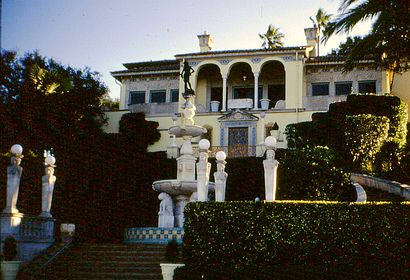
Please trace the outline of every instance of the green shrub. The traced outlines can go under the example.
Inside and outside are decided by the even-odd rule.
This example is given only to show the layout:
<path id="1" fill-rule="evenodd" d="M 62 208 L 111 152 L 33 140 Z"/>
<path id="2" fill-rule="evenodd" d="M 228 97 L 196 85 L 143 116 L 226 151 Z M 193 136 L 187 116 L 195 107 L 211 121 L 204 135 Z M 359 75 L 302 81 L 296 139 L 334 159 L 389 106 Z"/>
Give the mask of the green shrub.
<path id="1" fill-rule="evenodd" d="M 349 114 L 353 115 L 364 114 L 371 114 L 377 116 L 384 116 L 388 117 L 390 122 L 388 140 L 397 139 L 402 147 L 406 142 L 407 128 L 407 115 L 408 115 L 406 103 L 398 97 L 394 96 L 361 95 L 349 95 L 346 102 L 349 104 Z"/>
<path id="2" fill-rule="evenodd" d="M 363 115 L 346 116 L 345 131 L 346 148 L 350 156 L 353 168 L 354 171 L 366 173 L 372 173 L 373 169 L 373 164 L 376 155 L 380 150 L 383 144 L 386 140 L 388 136 L 389 124 L 389 119 L 386 117 L 379 117 L 367 114 Z"/>
<path id="3" fill-rule="evenodd" d="M 234 272 L 240 275 L 255 272 L 262 272 L 289 266 L 300 265 L 306 267 L 335 267 L 342 266 L 359 269 L 371 266 L 378 270 L 389 269 L 410 270 L 409 237 L 408 235 L 410 203 L 369 203 L 303 202 L 283 202 L 269 203 L 233 202 L 189 203 L 185 210 L 185 226 L 184 249 L 185 263 L 190 271 L 206 275 L 209 271 L 222 276 Z"/>
<path id="4" fill-rule="evenodd" d="M 312 200 L 340 200 L 348 192 L 351 187 L 348 174 L 341 169 L 337 167 L 337 156 L 332 150 L 326 147 L 319 147 L 306 147 L 299 150 L 289 151 L 284 158 L 280 161 L 278 169 L 278 192 L 277 196 L 279 199 Z"/>
<path id="5" fill-rule="evenodd" d="M 386 141 L 397 141 L 401 147 L 406 143 L 407 127 L 407 111 L 406 104 L 397 97 L 391 96 L 359 95 L 348 95 L 346 102 L 338 102 L 330 104 L 328 112 L 322 113 L 314 113 L 312 116 L 312 122 L 293 124 L 289 125 L 286 129 L 286 133 L 289 148 L 301 148 L 308 145 L 317 146 L 328 146 L 341 155 L 342 158 L 347 158 L 350 152 L 345 149 L 346 143 L 345 135 L 350 131 L 346 126 L 345 120 L 347 116 L 351 116 L 365 114 L 370 114 L 376 116 L 384 116 L 388 118 L 390 124 Z M 371 133 L 370 129 L 367 133 Z M 343 165 L 347 164 L 344 161 Z"/>
<path id="6" fill-rule="evenodd" d="M 378 175 L 385 178 L 391 179 L 395 179 L 394 173 L 400 166 L 400 162 L 403 155 L 403 150 L 400 146 L 400 142 L 397 140 L 391 140 L 393 141 L 388 141 L 383 144 L 379 152 L 376 154 L 374 164 L 374 172 Z"/>

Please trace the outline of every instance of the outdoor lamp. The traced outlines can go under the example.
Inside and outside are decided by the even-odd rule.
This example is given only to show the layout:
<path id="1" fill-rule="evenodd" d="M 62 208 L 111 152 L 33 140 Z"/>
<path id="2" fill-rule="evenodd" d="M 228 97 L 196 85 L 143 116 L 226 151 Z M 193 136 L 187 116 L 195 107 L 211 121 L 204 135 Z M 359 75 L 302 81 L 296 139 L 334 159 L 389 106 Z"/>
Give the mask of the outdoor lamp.
<path id="1" fill-rule="evenodd" d="M 266 147 L 269 148 L 273 148 L 275 147 L 277 142 L 276 138 L 272 136 L 268 136 L 267 138 L 266 136 L 265 143 Z"/>
<path id="2" fill-rule="evenodd" d="M 47 156 L 45 159 L 46 164 L 51 166 L 55 166 L 54 165 L 56 161 L 55 157 L 54 157 L 50 155 L 51 156 Z"/>
<path id="3" fill-rule="evenodd" d="M 210 144 L 209 140 L 205 139 L 201 139 L 199 142 L 199 149 L 202 151 L 207 151 L 209 149 L 210 145 Z"/>
<path id="4" fill-rule="evenodd" d="M 226 153 L 223 151 L 218 151 L 216 154 L 216 159 L 219 161 L 224 161 L 226 158 Z"/>
<path id="5" fill-rule="evenodd" d="M 11 152 L 16 155 L 21 155 L 23 151 L 23 147 L 22 146 L 18 144 L 14 144 L 11 148 Z"/>

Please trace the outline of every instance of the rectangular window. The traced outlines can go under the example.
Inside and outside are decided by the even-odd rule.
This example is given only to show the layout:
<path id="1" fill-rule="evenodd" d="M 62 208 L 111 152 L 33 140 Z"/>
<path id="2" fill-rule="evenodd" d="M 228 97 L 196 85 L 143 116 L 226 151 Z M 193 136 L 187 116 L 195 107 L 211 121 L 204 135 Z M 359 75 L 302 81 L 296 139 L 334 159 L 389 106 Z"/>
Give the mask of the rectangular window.
<path id="1" fill-rule="evenodd" d="M 351 93 L 352 86 L 352 82 L 336 82 L 335 85 L 335 95 L 347 95 Z"/>
<path id="2" fill-rule="evenodd" d="M 329 83 L 312 83 L 312 96 L 320 96 L 329 95 Z"/>
<path id="3" fill-rule="evenodd" d="M 359 81 L 358 83 L 358 87 L 359 93 L 376 93 L 376 81 Z"/>
<path id="4" fill-rule="evenodd" d="M 166 101 L 166 91 L 164 90 L 153 90 L 151 91 L 150 92 L 150 103 L 165 103 Z"/>
<path id="5" fill-rule="evenodd" d="M 130 91 L 129 94 L 129 105 L 136 104 L 140 104 L 145 103 L 145 91 Z"/>
<path id="6" fill-rule="evenodd" d="M 171 98 L 170 98 L 171 100 L 169 101 L 174 102 L 178 102 L 179 100 L 179 90 L 177 89 L 171 89 Z"/>

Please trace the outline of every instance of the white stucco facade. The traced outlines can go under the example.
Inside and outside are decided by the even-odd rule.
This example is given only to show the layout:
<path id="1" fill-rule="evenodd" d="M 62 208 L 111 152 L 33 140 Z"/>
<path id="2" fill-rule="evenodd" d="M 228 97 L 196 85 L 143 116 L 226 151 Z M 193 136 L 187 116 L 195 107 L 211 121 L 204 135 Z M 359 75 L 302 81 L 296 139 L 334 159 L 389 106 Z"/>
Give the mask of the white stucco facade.
<path id="1" fill-rule="evenodd" d="M 122 114 L 128 112 L 145 112 L 147 120 L 158 122 L 161 139 L 149 148 L 150 151 L 165 151 L 172 141 L 167 129 L 173 125 L 172 116 L 181 113 L 183 102 L 184 81 L 180 76 L 184 60 L 188 62 L 193 71 L 190 77 L 190 82 L 195 92 L 195 103 L 197 110 L 195 118 L 196 124 L 207 127 L 211 132 L 207 136 L 215 149 L 230 149 L 234 145 L 250 146 L 248 155 L 254 155 L 258 145 L 262 143 L 269 127 L 276 123 L 279 128 L 278 147 L 286 148 L 285 128 L 288 124 L 309 121 L 313 113 L 327 110 L 330 103 L 345 100 L 348 94 L 355 93 L 390 94 L 391 75 L 385 71 L 374 68 L 370 61 L 364 61 L 353 71 L 345 73 L 342 70 L 343 61 L 338 58 L 326 57 L 310 57 L 314 52 L 313 46 L 302 46 L 273 49 L 218 51 L 206 51 L 195 53 L 175 55 L 175 60 L 140 62 L 123 64 L 128 69 L 111 73 L 121 84 L 120 112 L 107 112 L 110 121 L 105 131 L 114 133 L 118 131 L 118 122 Z M 405 79 L 396 75 L 393 93 L 409 103 L 410 97 Z M 270 99 L 268 110 L 262 110 L 260 99 Z M 220 104 L 217 112 L 211 111 L 211 102 Z M 239 110 L 239 115 L 232 114 L 234 110 Z M 199 136 L 194 143 L 200 140 Z"/>

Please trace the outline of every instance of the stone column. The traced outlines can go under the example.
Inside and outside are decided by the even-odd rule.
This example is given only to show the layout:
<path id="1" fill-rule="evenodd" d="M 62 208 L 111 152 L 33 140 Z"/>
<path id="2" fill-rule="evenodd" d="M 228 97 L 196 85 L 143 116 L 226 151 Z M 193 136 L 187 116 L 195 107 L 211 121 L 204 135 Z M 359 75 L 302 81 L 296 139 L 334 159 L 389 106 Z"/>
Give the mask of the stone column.
<path id="1" fill-rule="evenodd" d="M 184 223 L 184 209 L 189 200 L 190 197 L 186 195 L 179 195 L 175 197 L 175 219 L 174 226 L 177 227 L 183 227 Z"/>
<path id="2" fill-rule="evenodd" d="M 254 108 L 255 110 L 258 109 L 258 82 L 259 72 L 255 72 L 254 75 Z"/>
<path id="3" fill-rule="evenodd" d="M 219 202 L 221 202 L 225 201 L 226 185 L 226 183 L 228 175 L 225 171 L 226 160 L 226 153 L 222 151 L 218 151 L 216 155 L 217 170 L 218 171 L 214 173 L 215 183 L 215 200 Z"/>
<path id="4" fill-rule="evenodd" d="M 277 168 L 279 163 L 275 158 L 275 151 L 276 139 L 272 136 L 268 136 L 265 140 L 266 150 L 267 148 L 266 155 L 266 160 L 263 161 L 264 168 L 265 186 L 265 200 L 268 202 L 276 201 L 275 200 L 277 185 Z"/>
<path id="5" fill-rule="evenodd" d="M 208 188 L 209 176 L 211 165 L 208 161 L 208 152 L 207 152 L 210 145 L 210 142 L 206 139 L 202 139 L 199 143 L 199 150 L 200 148 L 199 157 L 199 161 L 197 164 L 197 185 L 198 201 L 208 201 Z"/>
<path id="6" fill-rule="evenodd" d="M 3 211 L 3 213 L 11 213 L 9 214 L 20 213 L 16 207 L 17 202 L 21 177 L 23 169 L 20 165 L 21 161 L 23 157 L 22 153 L 23 149 L 20 145 L 17 144 L 12 146 L 11 151 L 14 156 L 11 157 L 11 165 L 7 169 L 7 192 L 6 207 Z"/>
<path id="7" fill-rule="evenodd" d="M 222 107 L 221 111 L 226 111 L 227 97 L 227 89 L 226 91 L 227 85 L 227 76 L 222 76 L 223 83 L 222 96 Z"/>
<path id="8" fill-rule="evenodd" d="M 47 156 L 46 159 L 46 163 L 45 174 L 42 178 L 42 211 L 40 215 L 42 217 L 52 217 L 51 213 L 50 213 L 52 201 L 53 192 L 56 179 L 56 176 L 54 176 L 54 168 L 56 167 L 54 164 L 56 159 L 52 156 Z"/>

